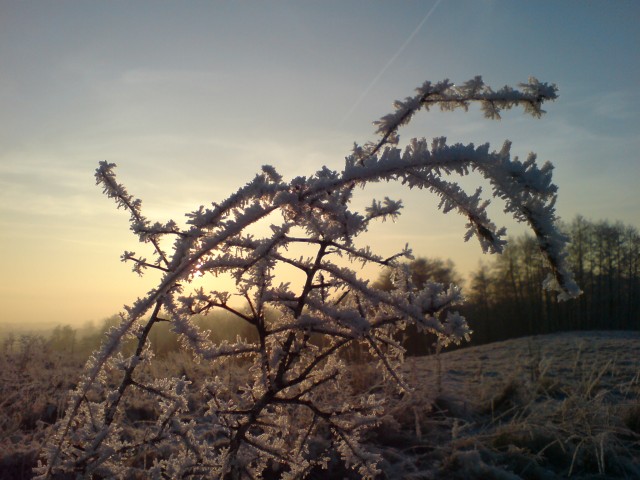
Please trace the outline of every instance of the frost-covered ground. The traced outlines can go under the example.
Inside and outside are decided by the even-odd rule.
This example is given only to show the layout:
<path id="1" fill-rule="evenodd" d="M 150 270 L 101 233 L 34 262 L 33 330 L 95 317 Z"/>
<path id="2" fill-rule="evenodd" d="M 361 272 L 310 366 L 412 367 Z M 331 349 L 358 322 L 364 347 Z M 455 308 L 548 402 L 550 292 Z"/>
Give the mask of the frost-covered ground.
<path id="1" fill-rule="evenodd" d="M 379 374 L 372 367 L 360 365 L 352 370 L 352 382 L 355 390 L 386 396 L 389 413 L 367 440 L 371 449 L 382 454 L 383 478 L 535 479 L 572 478 L 640 478 L 640 332 L 573 332 L 518 339 L 454 351 L 435 356 L 408 359 L 405 369 L 407 381 L 416 391 L 401 396 L 380 382 Z M 28 478 L 41 444 L 47 441 L 50 425 L 63 410 L 65 393 L 78 375 L 80 362 L 50 353 L 36 341 L 33 345 L 16 345 L 11 353 L 2 352 L 0 363 L 0 479 Z M 153 415 L 153 406 L 142 403 L 128 407 L 127 417 L 134 425 L 144 425 L 145 418 Z M 198 375 L 200 371 L 184 356 L 171 358 L 172 368 L 178 368 L 188 375 Z M 337 464 L 331 466 L 330 478 L 358 478 Z M 327 478 L 327 472 L 319 472 L 314 478 Z"/>
<path id="2" fill-rule="evenodd" d="M 389 477 L 402 478 L 552 479 L 561 478 L 640 478 L 640 332 L 573 332 L 552 335 L 521 338 L 432 356 L 409 359 L 406 365 L 407 378 L 417 391 L 392 403 L 391 412 L 394 418 L 381 426 L 378 439 L 388 463 L 384 468 Z"/>

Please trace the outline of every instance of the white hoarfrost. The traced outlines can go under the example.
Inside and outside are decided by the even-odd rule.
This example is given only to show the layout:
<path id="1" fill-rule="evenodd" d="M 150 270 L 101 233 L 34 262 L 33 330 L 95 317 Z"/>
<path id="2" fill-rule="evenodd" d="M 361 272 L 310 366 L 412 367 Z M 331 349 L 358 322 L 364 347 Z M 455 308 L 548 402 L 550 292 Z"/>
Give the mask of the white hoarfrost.
<path id="1" fill-rule="evenodd" d="M 378 475 L 378 456 L 363 448 L 361 436 L 379 420 L 383 406 L 379 397 L 354 398 L 345 375 L 344 352 L 362 347 L 401 389 L 410 389 L 400 371 L 404 351 L 399 341 L 401 331 L 411 324 L 437 335 L 444 344 L 468 339 L 471 333 L 463 317 L 451 309 L 463 301 L 458 287 L 429 283 L 417 290 L 399 260 L 412 257 L 408 246 L 389 259 L 355 245 L 354 238 L 367 230 L 370 221 L 392 219 L 400 214 L 402 202 L 389 199 L 373 200 L 363 213 L 352 210 L 350 203 L 355 187 L 386 180 L 438 194 L 443 212 L 456 211 L 469 219 L 464 239 L 477 238 L 484 252 L 501 253 L 507 232 L 490 221 L 480 189 L 469 194 L 447 177 L 475 172 L 490 182 L 494 196 L 503 200 L 506 212 L 532 228 L 551 271 L 546 286 L 557 291 L 561 300 L 580 294 L 565 263 L 565 237 L 557 230 L 554 206 L 557 188 L 551 181 L 552 165 L 538 166 L 532 153 L 524 163 L 511 157 L 509 142 L 493 153 L 487 145 L 448 145 L 444 138 L 412 140 L 400 149 L 398 131 L 420 110 L 436 106 L 444 110 L 467 109 L 471 102 L 479 102 L 486 117 L 499 118 L 500 111 L 521 105 L 527 113 L 540 117 L 542 102 L 556 99 L 556 87 L 533 79 L 516 89 L 505 87 L 495 92 L 477 77 L 458 87 L 447 81 L 422 84 L 415 96 L 395 103 L 395 111 L 376 122 L 378 141 L 354 146 L 341 172 L 324 167 L 312 175 L 287 181 L 271 166 L 265 166 L 252 180 L 226 199 L 188 214 L 188 229 L 180 228 L 176 222 L 152 223 L 142 214 L 141 203 L 115 180 L 114 163 L 101 162 L 96 172 L 97 183 L 131 216 L 131 230 L 154 251 L 151 260 L 128 251 L 121 257 L 140 275 L 150 268 L 162 273 L 157 287 L 125 309 L 120 325 L 111 330 L 102 348 L 93 355 L 43 453 L 37 471 L 41 479 L 69 474 L 83 478 L 186 478 L 261 478 L 268 470 L 286 478 L 301 478 L 340 457 L 345 466 L 368 478 Z M 231 359 L 245 367 L 248 381 L 241 385 L 226 382 L 214 373 L 200 386 L 185 378 L 150 379 L 141 372 L 153 361 L 148 348 L 150 332 L 158 322 L 169 322 L 197 361 L 208 363 L 213 373 Z M 254 338 L 216 344 L 191 321 L 193 316 L 223 310 L 254 331 Z M 127 400 L 143 394 L 160 406 L 161 412 L 141 435 L 129 431 L 123 412 Z M 381 291 L 346 266 L 345 260 L 395 267 L 393 292 Z M 233 275 L 236 292 L 184 289 L 195 277 L 224 275 Z M 302 283 L 295 288 L 277 278 L 276 270 L 282 264 L 301 272 Z M 251 226 L 266 218 L 280 220 L 263 239 L 249 233 Z M 288 247 L 306 245 L 309 256 L 294 257 Z M 167 238 L 174 238 L 173 249 L 165 252 Z M 241 298 L 245 305 L 240 307 L 230 299 Z"/>

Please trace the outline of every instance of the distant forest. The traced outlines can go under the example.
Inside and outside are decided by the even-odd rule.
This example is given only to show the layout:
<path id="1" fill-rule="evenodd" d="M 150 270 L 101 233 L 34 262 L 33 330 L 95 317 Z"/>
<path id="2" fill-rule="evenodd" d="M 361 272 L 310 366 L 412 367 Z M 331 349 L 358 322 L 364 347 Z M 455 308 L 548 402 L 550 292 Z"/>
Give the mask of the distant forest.
<path id="1" fill-rule="evenodd" d="M 570 224 L 563 225 L 562 229 L 571 241 L 568 251 L 568 260 L 583 294 L 577 299 L 561 302 L 556 301 L 555 294 L 543 289 L 543 283 L 548 274 L 534 237 L 527 235 L 510 240 L 503 254 L 494 256 L 491 263 L 482 265 L 472 274 L 464 289 L 467 302 L 460 310 L 466 317 L 473 331 L 471 344 L 476 345 L 523 336 L 571 330 L 640 330 L 640 235 L 635 227 L 606 221 L 592 222 L 578 215 Z M 429 280 L 446 284 L 462 282 L 451 260 L 420 258 L 410 263 L 414 284 L 421 285 Z M 434 338 L 413 330 L 406 332 L 404 342 L 409 355 L 421 355 L 434 351 Z M 380 288 L 392 288 L 388 272 L 381 276 L 377 283 Z"/>
<path id="2" fill-rule="evenodd" d="M 494 256 L 490 264 L 482 264 L 467 282 L 463 282 L 452 261 L 435 258 L 419 258 L 409 263 L 413 281 L 418 287 L 428 281 L 463 285 L 467 301 L 465 305 L 451 308 L 465 314 L 473 331 L 471 346 L 523 336 L 570 330 L 640 330 L 640 235 L 635 227 L 604 221 L 594 222 L 578 216 L 570 224 L 564 225 L 563 230 L 571 239 L 568 252 L 568 259 L 577 281 L 584 293 L 577 299 L 558 303 L 554 295 L 541 287 L 548 273 L 533 237 L 527 235 L 510 240 L 503 254 Z M 101 343 L 104 332 L 119 321 L 118 316 L 112 316 L 96 328 L 75 329 L 68 325 L 56 327 L 46 343 L 51 349 L 85 358 Z M 242 337 L 251 336 L 254 332 L 230 315 L 218 314 L 213 316 L 195 318 L 195 322 L 202 328 L 210 330 L 213 338 L 219 341 L 234 340 L 238 334 Z M 156 326 L 151 335 L 152 344 L 156 354 L 162 356 L 181 348 L 180 342 L 167 323 Z M 411 329 L 404 332 L 403 341 L 409 355 L 423 355 L 435 352 L 435 337 Z M 3 342 L 3 348 L 19 349 L 23 339 L 16 335 L 8 335 Z M 392 289 L 390 272 L 383 272 L 376 283 L 379 288 Z"/>
<path id="3" fill-rule="evenodd" d="M 533 334 L 541 334 L 569 330 L 636 330 L 640 328 L 640 237 L 636 228 L 606 221 L 593 222 L 579 216 L 562 229 L 571 239 L 568 251 L 568 259 L 583 294 L 579 298 L 559 303 L 541 286 L 547 274 L 533 237 L 525 235 L 510 242 L 502 256 L 496 256 L 492 264 L 483 267 L 472 274 L 467 292 L 469 302 L 465 312 L 475 332 L 473 338 L 476 344 Z"/>

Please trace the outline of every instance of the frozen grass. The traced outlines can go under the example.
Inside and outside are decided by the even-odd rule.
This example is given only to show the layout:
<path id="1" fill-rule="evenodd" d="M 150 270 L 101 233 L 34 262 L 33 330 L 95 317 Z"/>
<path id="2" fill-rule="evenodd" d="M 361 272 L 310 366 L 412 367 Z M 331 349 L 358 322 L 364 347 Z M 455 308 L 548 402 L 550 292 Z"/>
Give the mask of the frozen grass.
<path id="1" fill-rule="evenodd" d="M 46 441 L 49 428 L 62 413 L 65 403 L 66 394 L 80 374 L 82 363 L 70 357 L 63 357 L 51 351 L 44 337 L 29 334 L 16 337 L 5 338 L 1 345 L 0 356 L 0 478 L 5 479 L 31 478 L 31 469 L 35 464 L 40 448 Z"/>
<path id="2" fill-rule="evenodd" d="M 566 478 L 640 478 L 640 334 L 627 332 L 568 333 L 511 340 L 443 354 L 438 357 L 423 357 L 409 360 L 406 365 L 407 375 L 416 389 L 414 393 L 390 401 L 390 420 L 379 427 L 375 440 L 387 461 L 385 470 L 390 478 L 541 479 Z M 384 439 L 400 437 L 392 447 Z"/>
<path id="3" fill-rule="evenodd" d="M 427 357 L 409 358 L 405 366 L 405 374 L 409 384 L 416 389 L 401 396 L 382 380 L 378 371 L 368 364 L 353 365 L 350 383 L 357 392 L 385 396 L 388 413 L 368 438 L 370 448 L 383 454 L 383 478 L 432 479 L 469 479 L 640 478 L 640 332 L 574 332 L 511 340 Z M 47 439 L 49 427 L 61 413 L 66 393 L 80 372 L 80 361 L 55 355 L 47 349 L 46 342 L 37 337 L 22 337 L 9 347 L 6 343 L 0 356 L 0 479 L 29 478 L 40 447 Z M 193 381 L 195 388 L 205 377 L 214 373 L 192 362 L 189 355 L 177 353 L 156 362 L 143 373 L 152 377 L 183 375 Z M 144 435 L 145 428 L 159 413 L 156 405 L 142 394 L 127 405 L 124 435 L 133 438 Z M 235 364 L 216 374 L 242 388 L 244 366 Z M 148 450 L 131 460 L 143 469 L 163 452 Z M 335 461 L 329 473 L 331 477 L 358 478 Z M 189 415 L 197 418 L 201 409 L 200 398 L 194 387 Z M 328 472 L 312 473 L 311 478 L 327 478 Z"/>

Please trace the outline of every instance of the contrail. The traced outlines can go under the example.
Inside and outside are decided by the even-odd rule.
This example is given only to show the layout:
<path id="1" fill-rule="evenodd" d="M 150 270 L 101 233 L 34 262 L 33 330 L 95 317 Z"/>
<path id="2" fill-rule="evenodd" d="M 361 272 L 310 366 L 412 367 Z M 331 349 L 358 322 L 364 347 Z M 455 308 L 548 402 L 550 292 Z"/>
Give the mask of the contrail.
<path id="1" fill-rule="evenodd" d="M 419 24 L 391 58 L 361 94 L 357 100 L 338 124 L 338 127 L 341 127 L 357 108 L 377 82 L 391 66 L 421 29 L 426 22 L 441 2 L 443 0 L 438 0 L 428 12 Z"/>

